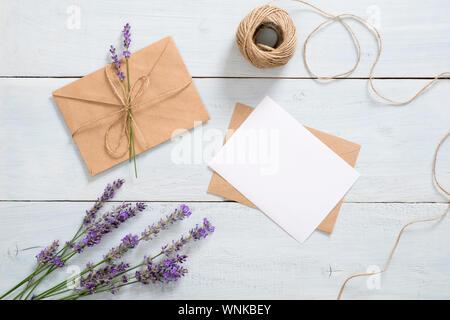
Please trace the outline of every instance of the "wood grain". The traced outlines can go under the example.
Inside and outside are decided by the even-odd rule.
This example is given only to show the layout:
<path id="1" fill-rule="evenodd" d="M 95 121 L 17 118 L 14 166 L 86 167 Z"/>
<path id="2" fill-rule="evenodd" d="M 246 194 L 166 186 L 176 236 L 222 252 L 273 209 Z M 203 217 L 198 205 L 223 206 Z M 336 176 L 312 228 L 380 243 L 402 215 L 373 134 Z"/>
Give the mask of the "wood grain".
<path id="1" fill-rule="evenodd" d="M 200 0 L 171 0 L 169 6 L 166 0 L 101 1 L 77 0 L 16 1 L 0 0 L 0 29 L 6 31 L 2 37 L 3 46 L 0 52 L 0 76 L 79 76 L 87 74 L 109 63 L 108 50 L 110 44 L 120 45 L 120 32 L 125 21 L 132 24 L 132 49 L 136 50 L 169 35 L 173 36 L 192 76 L 308 77 L 301 56 L 301 47 L 307 35 L 324 19 L 304 5 L 289 1 L 277 1 L 273 4 L 286 8 L 293 18 L 299 33 L 299 49 L 290 63 L 282 68 L 270 70 L 258 70 L 245 61 L 235 45 L 235 31 L 242 18 L 254 8 L 267 2 L 259 0 L 232 0 L 222 1 Z M 450 3 L 446 0 L 437 0 L 411 3 L 407 0 L 392 1 L 386 0 L 355 0 L 340 2 L 329 0 L 310 0 L 314 4 L 329 12 L 337 14 L 347 12 L 359 15 L 379 25 L 384 41 L 384 51 L 375 75 L 381 77 L 431 77 L 441 72 L 450 70 L 449 13 Z M 308 51 L 312 68 L 321 75 L 336 73 L 349 69 L 354 62 L 355 52 L 350 36 L 341 25 L 332 25 L 314 38 Z M 359 23 L 349 21 L 359 36 L 362 48 L 361 65 L 352 77 L 367 77 L 377 49 L 375 38 Z M 79 29 L 76 21 L 79 16 Z"/>
<path id="2" fill-rule="evenodd" d="M 126 186 L 118 194 L 116 200 L 151 200 L 149 211 L 106 238 L 100 246 L 73 260 L 74 265 L 81 265 L 100 256 L 126 233 L 137 232 L 185 200 L 196 212 L 190 219 L 173 228 L 149 246 L 140 248 L 126 256 L 132 261 L 138 261 L 207 216 L 218 227 L 214 236 L 188 249 L 190 273 L 178 285 L 128 288 L 113 298 L 149 299 L 335 299 L 342 281 L 350 274 L 376 270 L 383 267 L 399 229 L 409 220 L 439 215 L 449 201 L 437 193 L 431 178 L 432 154 L 439 140 L 449 129 L 450 111 L 448 104 L 449 80 L 441 80 L 421 98 L 407 106 L 391 106 L 377 101 L 367 90 L 367 77 L 377 49 L 375 39 L 362 25 L 349 21 L 359 37 L 362 49 L 361 64 L 349 79 L 322 83 L 310 79 L 300 55 L 305 36 L 324 19 L 306 7 L 290 1 L 274 2 L 291 14 L 299 32 L 299 50 L 285 67 L 259 71 L 241 57 L 233 38 L 238 24 L 251 9 L 266 3 L 259 0 L 170 0 L 153 0 L 105 1 L 73 0 L 14 1 L 0 0 L 0 25 L 3 45 L 0 54 L 0 293 L 29 274 L 38 250 L 56 238 L 63 240 L 77 227 L 83 212 L 103 189 L 105 184 L 119 177 L 127 178 Z M 258 211 L 206 193 L 211 173 L 204 162 L 220 147 L 236 101 L 255 107 L 265 95 L 269 95 L 304 124 L 362 144 L 356 167 L 362 176 L 347 195 L 332 236 L 317 231 L 301 246 Z M 138 157 L 139 180 L 133 179 L 133 168 L 127 162 L 92 179 L 88 173 L 51 96 L 52 91 L 109 63 L 108 50 L 110 44 L 120 45 L 120 30 L 127 21 L 132 25 L 132 50 L 136 50 L 169 35 L 173 36 L 211 117 L 211 121 L 177 140 L 159 146 Z M 374 76 L 393 80 L 376 80 L 377 87 L 384 95 L 401 100 L 412 95 L 427 82 L 422 79 L 450 69 L 449 0 L 435 0 L 424 2 L 374 0 L 313 0 L 313 4 L 332 13 L 352 12 L 379 24 L 384 42 L 384 50 Z M 353 279 L 344 293 L 343 299 L 450 299 L 449 249 L 449 221 L 446 217 L 442 222 L 417 225 L 406 231 L 388 273 L 382 275 L 377 289 L 377 279 Z M 356 57 L 350 37 L 340 25 L 332 25 L 312 39 L 308 54 L 313 70 L 321 76 L 349 69 Z M 450 143 L 444 143 L 438 161 L 438 174 L 443 186 L 450 186 Z M 64 279 L 69 275 L 63 271 L 48 283 Z M 92 298 L 112 299 L 113 295 L 103 294 Z"/>
<path id="3" fill-rule="evenodd" d="M 335 299 L 342 281 L 350 274 L 383 267 L 390 249 L 401 226 L 410 220 L 438 215 L 445 209 L 446 204 L 344 204 L 335 229 L 331 236 L 316 231 L 303 245 L 299 244 L 260 212 L 237 203 L 188 203 L 194 212 L 191 217 L 161 234 L 159 239 L 151 243 L 145 243 L 125 256 L 126 261 L 137 262 L 146 254 L 157 253 L 161 245 L 177 237 L 206 216 L 216 225 L 216 232 L 210 237 L 189 247 L 187 251 L 189 274 L 177 285 L 127 288 L 117 296 L 103 294 L 95 298 L 118 299 L 249 299 Z M 351 282 L 343 295 L 343 299 L 450 299 L 450 275 L 448 271 L 450 256 L 448 249 L 450 219 L 445 219 L 440 222 L 418 225 L 408 229 L 402 239 L 389 271 L 380 278 L 380 289 L 367 284 L 367 279 L 357 279 Z M 83 213 L 92 203 L 18 203 L 0 203 L 0 283 L 1 293 L 26 276 L 34 262 L 36 253 L 55 239 L 63 241 L 77 228 Z M 95 261 L 127 233 L 136 233 L 176 207 L 178 203 L 150 203 L 150 209 L 104 238 L 102 243 L 74 259 L 71 265 L 83 266 L 87 261 Z M 46 285 L 69 276 L 64 269 L 57 277 L 52 277 Z"/>
<path id="4" fill-rule="evenodd" d="M 163 144 L 137 157 L 137 163 L 140 174 L 140 179 L 133 179 L 133 168 L 126 162 L 93 178 L 89 175 L 66 126 L 50 94 L 54 90 L 73 80 L 71 79 L 0 79 L 0 151 L 3 155 L 0 159 L 0 200 L 93 200 L 106 183 L 121 177 L 129 179 L 127 192 L 119 192 L 118 199 L 154 200 L 161 201 L 219 201 L 223 199 L 206 193 L 211 174 L 204 161 L 220 147 L 236 101 L 255 107 L 266 93 L 296 117 L 301 123 L 355 142 L 363 146 L 355 168 L 362 174 L 360 178 L 347 195 L 344 201 L 359 202 L 427 202 L 446 201 L 436 190 L 431 179 L 432 155 L 439 140 L 449 129 L 450 111 L 439 90 L 448 91 L 450 82 L 443 80 L 438 84 L 439 88 L 429 92 L 421 99 L 405 107 L 389 106 L 375 101 L 368 95 L 365 80 L 340 80 L 325 85 L 309 80 L 243 79 L 195 79 L 195 83 L 211 117 L 207 124 L 186 134 L 180 139 Z M 422 80 L 378 80 L 386 93 L 398 95 L 420 85 Z M 449 144 L 444 144 L 439 161 L 439 174 L 444 185 L 450 185 L 450 161 Z M 180 152 L 187 157 L 180 157 Z"/>

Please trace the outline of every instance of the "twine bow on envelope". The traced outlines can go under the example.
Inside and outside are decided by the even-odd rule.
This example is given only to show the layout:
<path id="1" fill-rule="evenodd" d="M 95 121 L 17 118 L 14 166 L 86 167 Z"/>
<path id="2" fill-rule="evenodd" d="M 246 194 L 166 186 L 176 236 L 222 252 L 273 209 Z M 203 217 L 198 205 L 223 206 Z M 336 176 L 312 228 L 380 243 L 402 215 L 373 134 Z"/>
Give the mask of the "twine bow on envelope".
<path id="1" fill-rule="evenodd" d="M 135 102 L 149 86 L 149 77 L 145 75 L 139 78 L 134 84 L 128 94 L 123 90 L 125 101 L 121 96 L 111 80 L 107 67 L 105 70 L 106 76 L 110 85 L 114 92 L 121 102 L 123 107 L 110 115 L 113 115 L 121 113 L 123 115 L 109 126 L 105 134 L 105 146 L 108 154 L 116 158 L 120 158 L 126 154 L 127 150 L 123 150 L 123 152 L 119 152 L 118 150 L 124 137 L 127 139 L 127 143 L 130 144 L 130 129 L 127 125 L 128 116 L 131 121 L 130 125 L 134 125 L 135 128 L 140 140 L 146 149 L 148 145 L 142 132 L 137 123 L 134 119 L 133 114 L 137 110 Z M 112 127 L 119 121 L 122 121 L 122 131 L 118 143 L 114 146 L 111 145 L 111 135 L 110 135 Z M 140 86 L 136 93 L 134 93 L 136 86 Z"/>
<path id="2" fill-rule="evenodd" d="M 116 87 L 111 77 L 111 72 L 112 64 L 105 67 L 105 73 L 108 83 L 114 94 L 119 100 L 121 104 L 120 109 L 86 122 L 73 131 L 72 136 L 73 137 L 85 129 L 105 119 L 118 115 L 121 115 L 118 119 L 112 122 L 105 133 L 105 147 L 108 154 L 114 158 L 121 158 L 127 153 L 128 149 L 119 150 L 124 137 L 129 145 L 130 141 L 130 128 L 127 124 L 128 119 L 131 119 L 131 124 L 138 134 L 139 141 L 146 150 L 149 146 L 142 131 L 134 118 L 135 113 L 171 97 L 182 91 L 192 83 L 192 78 L 181 86 L 177 88 L 169 90 L 157 96 L 150 101 L 137 103 L 142 96 L 144 92 L 150 88 L 150 76 L 153 70 L 164 53 L 167 47 L 167 44 L 153 65 L 149 73 L 138 78 L 132 86 L 128 94 L 123 86 L 121 90 Z M 113 142 L 114 139 L 111 133 L 113 127 L 122 121 L 122 127 L 121 132 L 115 144 Z M 118 93 L 122 91 L 123 94 Z"/>

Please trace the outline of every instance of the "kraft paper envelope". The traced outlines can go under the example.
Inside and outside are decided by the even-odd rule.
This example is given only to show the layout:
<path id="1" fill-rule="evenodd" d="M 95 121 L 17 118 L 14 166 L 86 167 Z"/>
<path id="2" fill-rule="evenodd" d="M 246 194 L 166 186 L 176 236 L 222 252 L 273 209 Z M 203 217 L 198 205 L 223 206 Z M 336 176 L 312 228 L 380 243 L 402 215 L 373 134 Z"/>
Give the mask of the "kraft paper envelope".
<path id="1" fill-rule="evenodd" d="M 210 119 L 206 110 L 178 51 L 172 38 L 167 37 L 132 54 L 130 60 L 130 76 L 131 84 L 137 84 L 133 101 L 133 126 L 136 154 L 140 153 L 170 139 L 175 132 L 181 133 L 183 128 L 188 130 L 201 123 Z M 124 106 L 119 96 L 124 92 L 111 64 L 53 92 L 54 98 L 62 114 L 85 163 L 91 175 L 95 175 L 128 159 L 128 136 L 124 134 Z M 125 74 L 124 62 L 121 67 Z M 138 94 L 141 86 L 143 90 Z"/>
<path id="2" fill-rule="evenodd" d="M 319 139 L 350 165 L 354 166 L 360 150 L 360 145 L 318 130 L 306 127 L 309 131 Z M 256 206 L 244 196 L 229 183 L 214 171 L 207 191 L 212 194 L 256 208 Z M 225 138 L 224 145 L 234 132 L 250 114 L 254 109 L 245 105 L 237 103 L 235 108 L 228 128 L 228 134 Z M 342 203 L 342 199 L 332 210 L 321 223 L 317 229 L 328 233 L 332 233 Z"/>

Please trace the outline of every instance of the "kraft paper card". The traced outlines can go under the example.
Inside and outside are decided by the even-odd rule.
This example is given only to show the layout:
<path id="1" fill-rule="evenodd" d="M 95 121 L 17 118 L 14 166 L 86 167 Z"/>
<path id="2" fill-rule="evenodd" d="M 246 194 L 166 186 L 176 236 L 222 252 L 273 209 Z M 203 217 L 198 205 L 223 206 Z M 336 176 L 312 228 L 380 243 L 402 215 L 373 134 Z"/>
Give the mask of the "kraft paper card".
<path id="1" fill-rule="evenodd" d="M 308 130 L 325 144 L 350 165 L 354 167 L 361 147 L 360 145 L 327 133 L 311 128 L 304 126 Z M 207 192 L 220 196 L 227 199 L 232 200 L 251 207 L 257 207 L 238 191 L 229 183 L 223 178 L 215 172 L 213 172 Z M 254 108 L 238 103 L 235 108 L 228 128 L 228 133 L 225 138 L 224 145 L 234 132 L 250 114 L 254 109 Z M 341 200 L 331 211 L 316 229 L 329 233 L 332 233 L 343 200 Z"/>
<path id="2" fill-rule="evenodd" d="M 131 54 L 130 61 L 130 81 L 136 87 L 133 91 L 133 126 L 136 154 L 139 154 L 172 138 L 174 132 L 182 133 L 182 129 L 188 130 L 210 119 L 193 82 L 171 36 Z M 121 85 L 111 65 L 107 66 L 53 92 L 53 96 L 63 116 L 90 174 L 95 175 L 128 159 L 128 136 L 124 134 L 127 110 L 124 106 Z"/>
<path id="3" fill-rule="evenodd" d="M 338 203 L 359 177 L 358 172 L 303 126 L 294 118 L 267 96 L 239 127 L 208 165 L 243 195 L 299 242 L 304 242 Z"/>

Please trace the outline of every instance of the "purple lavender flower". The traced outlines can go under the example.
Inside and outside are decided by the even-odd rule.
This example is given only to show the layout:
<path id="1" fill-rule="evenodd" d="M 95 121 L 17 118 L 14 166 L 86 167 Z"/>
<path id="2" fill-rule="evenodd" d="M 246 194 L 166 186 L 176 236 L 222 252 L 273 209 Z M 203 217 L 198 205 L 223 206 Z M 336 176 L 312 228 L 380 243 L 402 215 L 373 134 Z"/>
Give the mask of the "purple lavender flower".
<path id="1" fill-rule="evenodd" d="M 152 240 L 162 230 L 167 230 L 169 226 L 190 216 L 192 214 L 188 206 L 184 204 L 182 204 L 179 209 L 175 209 L 175 211 L 164 218 L 166 219 L 162 219 L 157 223 L 147 227 L 141 234 L 142 238 L 145 240 Z"/>
<path id="2" fill-rule="evenodd" d="M 123 56 L 126 58 L 124 59 L 129 59 L 131 54 L 129 50 L 129 48 L 131 43 L 131 39 L 130 26 L 128 22 L 124 27 L 122 31 L 124 39 L 123 44 L 125 50 L 123 52 Z"/>
<path id="3" fill-rule="evenodd" d="M 62 261 L 61 260 L 61 256 L 57 255 L 56 254 L 59 247 L 59 241 L 55 240 L 50 246 L 44 249 L 36 256 L 38 264 L 39 265 L 53 265 L 60 268 L 64 266 L 64 262 Z"/>
<path id="4" fill-rule="evenodd" d="M 180 210 L 184 213 L 185 213 L 188 218 L 191 214 L 192 214 L 189 207 L 187 205 L 183 204 L 180 206 Z"/>
<path id="5" fill-rule="evenodd" d="M 104 257 L 107 263 L 111 264 L 115 260 L 119 259 L 125 253 L 131 249 L 135 248 L 138 244 L 139 244 L 140 240 L 137 235 L 133 235 L 129 234 L 128 235 L 124 237 L 121 241 L 121 242 L 118 247 L 113 247 Z"/>
<path id="6" fill-rule="evenodd" d="M 124 74 L 121 70 L 121 62 L 118 57 L 116 53 L 116 49 L 111 44 L 110 49 L 111 57 L 113 62 L 114 68 L 116 71 L 116 73 L 119 78 L 119 80 L 123 81 L 125 79 L 125 75 Z"/>
<path id="7" fill-rule="evenodd" d="M 64 261 L 61 261 L 61 256 L 57 255 L 59 256 L 57 256 L 53 259 L 52 264 L 57 267 L 60 268 L 64 267 L 65 264 Z"/>
<path id="8" fill-rule="evenodd" d="M 111 44 L 110 49 L 111 56 L 114 66 L 114 67 L 116 71 L 120 71 L 121 65 L 121 61 L 118 59 L 118 55 L 116 54 L 116 50 L 114 46 L 112 45 Z"/>
<path id="9" fill-rule="evenodd" d="M 88 226 L 95 220 L 97 212 L 101 209 L 106 201 L 110 200 L 114 197 L 115 193 L 115 191 L 119 189 L 123 184 L 125 181 L 122 179 L 117 179 L 119 180 L 115 180 L 112 184 L 108 184 L 105 189 L 103 193 L 97 200 L 93 207 L 89 210 L 86 211 L 86 214 L 83 220 L 83 224 L 86 228 Z"/>
<path id="10" fill-rule="evenodd" d="M 122 239 L 122 243 L 130 248 L 133 248 L 138 244 L 139 238 L 137 235 L 133 235 L 129 234 Z"/>
<path id="11" fill-rule="evenodd" d="M 119 273 L 124 272 L 129 268 L 129 264 L 122 262 L 118 264 L 108 265 L 98 270 L 92 270 L 84 277 L 80 281 L 80 287 L 87 290 L 90 294 L 94 293 L 97 287 L 101 285 L 105 285 L 111 284 L 110 287 L 112 293 L 117 293 L 117 287 L 111 283 L 115 276 Z M 88 264 L 86 268 L 91 268 Z"/>
<path id="12" fill-rule="evenodd" d="M 207 237 L 211 233 L 215 232 L 215 227 L 209 222 L 207 218 L 204 218 L 202 226 L 197 225 L 189 231 L 189 235 L 187 237 L 181 236 L 179 240 L 173 241 L 171 245 L 166 245 L 162 247 L 162 253 L 169 257 L 173 253 L 181 250 L 185 244 L 187 244 L 190 240 L 194 240 L 194 241 L 202 239 Z"/>
<path id="13" fill-rule="evenodd" d="M 52 260 L 54 257 L 59 247 L 59 241 L 57 240 L 55 240 L 51 245 L 41 251 L 36 257 L 39 265 L 43 265 Z"/>
<path id="14" fill-rule="evenodd" d="M 99 243 L 103 237 L 105 235 L 109 233 L 114 229 L 119 227 L 120 225 L 136 215 L 137 213 L 141 212 L 146 209 L 146 204 L 139 202 L 141 203 L 136 203 L 135 207 L 131 207 L 131 203 L 125 203 L 115 208 L 111 211 L 104 214 L 98 220 L 91 224 L 87 230 L 86 236 L 80 241 L 78 243 L 70 244 L 70 247 L 74 249 L 78 253 L 82 252 L 86 247 L 91 247 Z"/>
<path id="15" fill-rule="evenodd" d="M 166 216 L 165 219 L 161 219 L 160 221 L 149 226 L 141 233 L 141 238 L 139 239 L 137 235 L 132 236 L 131 234 L 127 235 L 117 247 L 113 247 L 104 257 L 108 263 L 112 263 L 115 260 L 119 259 L 125 253 L 131 249 L 137 246 L 141 240 L 149 241 L 156 237 L 162 230 L 167 230 L 169 226 L 188 217 L 192 214 L 188 206 L 183 204 L 177 209 L 172 213 Z M 132 243 L 128 242 L 133 239 Z"/>
<path id="16" fill-rule="evenodd" d="M 84 245 L 90 247 L 96 244 L 100 243 L 103 233 L 99 230 L 92 230 L 94 231 L 90 231 L 86 237 L 83 240 Z"/>
<path id="17" fill-rule="evenodd" d="M 146 270 L 136 271 L 135 276 L 136 280 L 144 284 L 159 282 L 176 282 L 187 273 L 187 269 L 180 265 L 185 262 L 188 256 L 185 255 L 178 255 L 171 259 L 166 259 L 161 262 L 157 264 L 153 263 L 150 258 L 146 258 Z"/>

